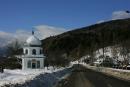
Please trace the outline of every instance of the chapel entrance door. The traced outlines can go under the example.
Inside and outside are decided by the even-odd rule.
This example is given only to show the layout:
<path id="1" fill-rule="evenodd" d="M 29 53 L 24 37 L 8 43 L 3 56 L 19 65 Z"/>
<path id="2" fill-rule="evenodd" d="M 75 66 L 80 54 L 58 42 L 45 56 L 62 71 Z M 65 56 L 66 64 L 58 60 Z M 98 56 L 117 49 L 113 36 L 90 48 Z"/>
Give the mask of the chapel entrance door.
<path id="1" fill-rule="evenodd" d="M 36 63 L 32 63 L 32 69 L 35 69 L 36 67 Z"/>
<path id="2" fill-rule="evenodd" d="M 34 58 L 32 61 L 32 69 L 36 69 L 36 60 Z"/>

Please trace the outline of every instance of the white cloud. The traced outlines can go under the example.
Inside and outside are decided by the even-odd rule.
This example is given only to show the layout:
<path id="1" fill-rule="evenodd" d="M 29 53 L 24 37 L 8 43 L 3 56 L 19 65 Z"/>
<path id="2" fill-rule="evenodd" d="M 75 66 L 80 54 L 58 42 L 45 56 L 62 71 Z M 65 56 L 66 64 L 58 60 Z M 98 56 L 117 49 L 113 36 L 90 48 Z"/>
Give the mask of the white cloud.
<path id="1" fill-rule="evenodd" d="M 130 12 L 128 11 L 114 11 L 112 14 L 110 19 L 105 20 L 101 20 L 96 23 L 99 24 L 107 21 L 120 19 L 125 19 L 130 18 Z"/>
<path id="2" fill-rule="evenodd" d="M 11 33 L 3 32 L 5 31 L 0 31 L 0 47 L 7 45 L 12 39 L 13 41 L 13 35 Z"/>
<path id="3" fill-rule="evenodd" d="M 130 13 L 125 11 L 116 11 L 112 13 L 112 20 L 121 19 L 123 19 L 130 18 Z"/>
<path id="4" fill-rule="evenodd" d="M 14 34 L 14 39 L 17 39 L 21 41 L 25 41 L 31 34 L 31 32 L 21 29 L 20 29 L 16 30 L 16 32 Z"/>
<path id="5" fill-rule="evenodd" d="M 96 23 L 99 24 L 105 22 L 105 20 L 101 20 Z"/>
<path id="6" fill-rule="evenodd" d="M 21 42 L 25 42 L 25 41 L 31 34 L 32 33 L 28 31 L 23 29 L 18 29 L 18 31 L 17 29 L 15 33 L 7 33 L 9 32 L 0 31 L 0 47 L 1 47 L 5 46 L 13 41 L 17 40 L 16 39 Z M 41 25 L 33 27 L 35 28 L 35 34 L 39 39 L 43 39 L 47 37 L 57 35 L 62 33 L 66 31 L 64 30 L 66 29 L 60 28 L 49 26 L 44 25 Z"/>
<path id="7" fill-rule="evenodd" d="M 33 27 L 36 29 L 36 34 L 39 38 L 40 36 L 40 39 L 43 39 L 50 36 L 54 36 L 62 33 L 66 31 L 64 28 L 53 27 L 51 26 L 44 25 L 41 25 Z"/>

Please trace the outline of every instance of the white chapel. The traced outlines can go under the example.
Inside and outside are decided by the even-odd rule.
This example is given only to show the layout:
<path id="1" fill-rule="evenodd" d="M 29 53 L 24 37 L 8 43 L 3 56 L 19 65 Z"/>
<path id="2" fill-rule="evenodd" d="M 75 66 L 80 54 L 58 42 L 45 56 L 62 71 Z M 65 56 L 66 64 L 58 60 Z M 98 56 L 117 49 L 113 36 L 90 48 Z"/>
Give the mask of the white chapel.
<path id="1" fill-rule="evenodd" d="M 32 34 L 26 41 L 23 47 L 22 63 L 22 68 L 23 70 L 30 69 L 43 69 L 44 67 L 44 61 L 45 57 L 43 53 L 41 45 L 41 41 L 34 35 L 34 32 L 32 32 Z"/>

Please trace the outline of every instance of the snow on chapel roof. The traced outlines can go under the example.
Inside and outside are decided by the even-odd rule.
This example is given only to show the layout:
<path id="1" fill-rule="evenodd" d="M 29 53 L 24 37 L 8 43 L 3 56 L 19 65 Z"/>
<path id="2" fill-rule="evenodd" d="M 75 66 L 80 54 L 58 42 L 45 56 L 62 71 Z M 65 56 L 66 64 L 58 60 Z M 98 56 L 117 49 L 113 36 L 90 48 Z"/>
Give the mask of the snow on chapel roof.
<path id="1" fill-rule="evenodd" d="M 31 45 L 41 45 L 41 41 L 35 36 L 34 37 L 34 32 L 32 32 L 32 35 L 26 40 L 26 44 Z"/>

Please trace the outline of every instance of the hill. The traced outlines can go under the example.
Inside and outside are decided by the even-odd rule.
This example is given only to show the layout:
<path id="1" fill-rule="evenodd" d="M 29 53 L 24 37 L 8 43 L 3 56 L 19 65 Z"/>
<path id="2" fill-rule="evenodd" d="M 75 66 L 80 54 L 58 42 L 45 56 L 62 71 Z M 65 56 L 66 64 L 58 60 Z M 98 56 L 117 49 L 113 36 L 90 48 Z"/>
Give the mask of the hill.
<path id="1" fill-rule="evenodd" d="M 107 46 L 122 45 L 128 48 L 130 47 L 129 42 L 130 44 L 130 19 L 123 19 L 121 20 L 114 20 L 98 24 L 96 24 L 89 26 L 77 29 L 75 29 L 71 31 L 66 32 L 57 36 L 50 37 L 45 39 L 46 40 L 42 40 L 43 44 L 43 47 L 45 55 L 48 57 L 46 61 L 47 61 L 51 64 L 63 65 L 69 63 L 67 62 L 75 60 L 83 56 L 88 54 L 90 55 L 95 51 L 99 49 L 107 47 Z"/>

